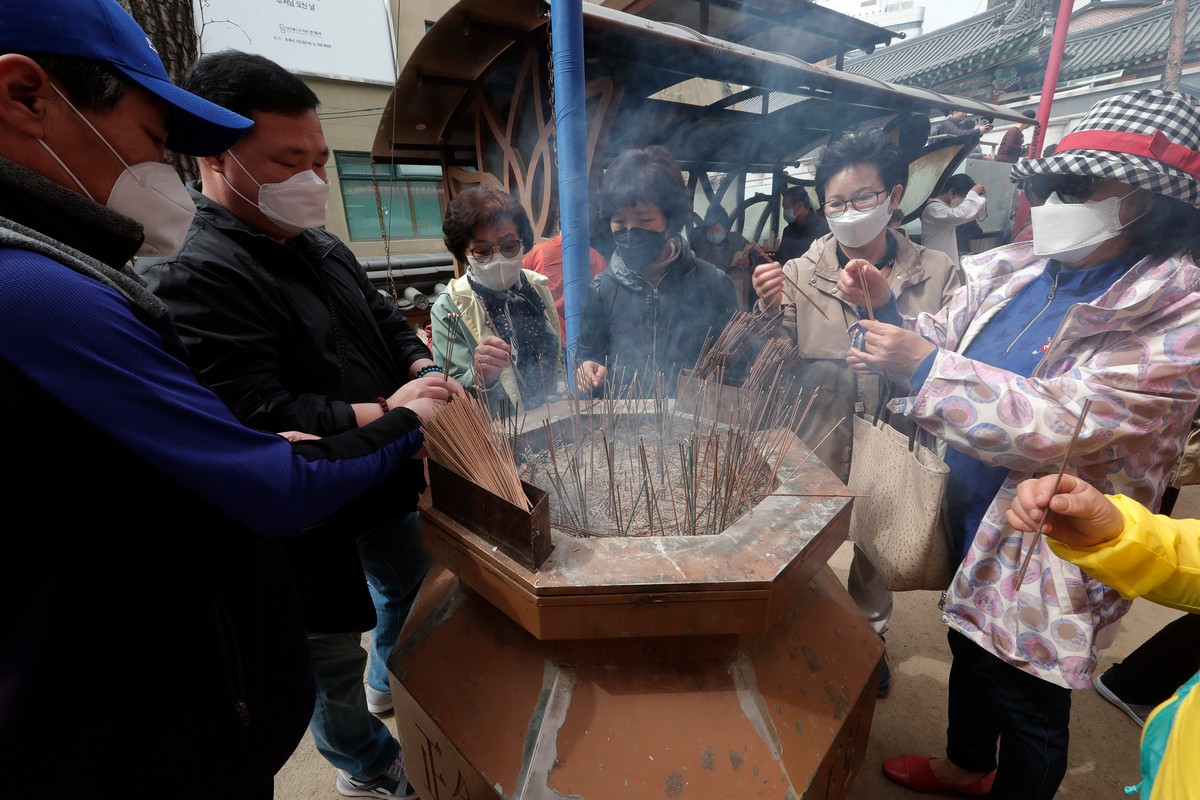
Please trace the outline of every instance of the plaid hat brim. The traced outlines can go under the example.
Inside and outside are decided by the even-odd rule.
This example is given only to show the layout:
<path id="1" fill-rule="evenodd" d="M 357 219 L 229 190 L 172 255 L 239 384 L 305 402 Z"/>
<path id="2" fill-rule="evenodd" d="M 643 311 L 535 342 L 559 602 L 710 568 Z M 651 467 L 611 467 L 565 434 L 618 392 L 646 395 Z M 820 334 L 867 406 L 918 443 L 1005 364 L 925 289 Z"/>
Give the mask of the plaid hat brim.
<path id="1" fill-rule="evenodd" d="M 1200 209 L 1200 181 L 1179 169 L 1164 164 L 1156 159 L 1130 154 L 1091 150 L 1067 150 L 1044 158 L 1022 159 L 1011 168 L 1010 179 L 1019 185 L 1029 178 L 1042 175 L 1065 175 L 1086 176 L 1110 179 L 1180 200 Z"/>
<path id="2" fill-rule="evenodd" d="M 1184 93 L 1156 89 L 1136 91 L 1101 99 L 1085 114 L 1077 127 L 1061 139 L 1058 150 L 1049 157 L 1019 160 L 1011 169 L 1009 178 L 1019 184 L 1035 176 L 1071 175 L 1110 179 L 1160 194 L 1200 209 L 1200 99 Z"/>

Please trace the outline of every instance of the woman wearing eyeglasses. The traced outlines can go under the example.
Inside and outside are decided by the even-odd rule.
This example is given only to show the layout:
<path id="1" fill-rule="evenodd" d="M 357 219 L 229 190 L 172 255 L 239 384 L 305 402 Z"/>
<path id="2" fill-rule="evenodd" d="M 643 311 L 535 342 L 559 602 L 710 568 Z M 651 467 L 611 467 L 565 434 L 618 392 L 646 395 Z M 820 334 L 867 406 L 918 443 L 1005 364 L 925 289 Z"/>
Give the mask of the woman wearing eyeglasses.
<path id="1" fill-rule="evenodd" d="M 761 312 L 779 317 L 781 330 L 795 342 L 803 360 L 798 380 L 806 390 L 820 389 L 797 434 L 843 482 L 848 479 L 852 454 L 852 418 L 857 403 L 873 414 L 884 389 L 874 376 L 858 378 L 844 359 L 852 344 L 850 329 L 859 319 L 858 309 L 837 291 L 839 271 L 853 258 L 872 263 L 886 280 L 882 295 L 895 294 L 899 308 L 906 314 L 940 310 L 960 284 L 956 267 L 946 253 L 916 245 L 889 224 L 904 192 L 908 172 L 893 141 L 880 129 L 846 135 L 829 145 L 819 157 L 814 179 L 821 209 L 832 232 L 814 241 L 806 253 L 784 264 L 772 263 L 757 266 L 752 280 Z M 852 596 L 880 636 L 887 630 L 893 606 L 891 593 L 865 556 L 856 550 L 847 585 Z M 885 695 L 891 678 L 886 663 L 878 694 Z"/>
<path id="2" fill-rule="evenodd" d="M 545 276 L 522 268 L 522 256 L 533 243 L 532 227 L 523 208 L 510 194 L 492 187 L 475 187 L 459 193 L 449 205 L 443 224 L 444 242 L 464 274 L 452 281 L 431 309 L 431 337 L 435 363 L 444 365 L 449 355 L 449 374 L 479 398 L 486 400 L 492 412 L 534 409 L 559 392 L 560 346 L 558 313 Z"/>
<path id="3" fill-rule="evenodd" d="M 899 314 L 881 272 L 865 260 L 848 263 L 837 285 L 842 296 L 859 306 L 873 305 L 876 321 L 863 320 L 864 342 L 847 356 L 854 369 L 912 385 L 911 393 L 893 402 L 893 409 L 946 441 L 949 478 L 945 518 L 964 558 L 941 606 L 952 653 L 945 756 L 903 755 L 884 760 L 883 770 L 890 779 L 916 791 L 950 791 L 1002 800 L 1051 800 L 1066 773 L 1071 690 L 1090 687 L 1099 651 L 1109 643 L 1129 603 L 1114 589 L 1054 555 L 1044 540 L 1013 528 L 1004 517 L 1020 481 L 1064 469 L 1107 494 L 1118 493 L 1156 509 L 1180 453 L 1200 396 L 1200 271 L 1193 257 L 1200 249 L 1200 100 L 1181 93 L 1145 90 L 1100 100 L 1061 142 L 1054 156 L 1015 163 L 1010 177 L 1042 202 L 1032 209 L 1033 239 L 963 259 L 966 287 L 940 313 L 912 316 Z"/>

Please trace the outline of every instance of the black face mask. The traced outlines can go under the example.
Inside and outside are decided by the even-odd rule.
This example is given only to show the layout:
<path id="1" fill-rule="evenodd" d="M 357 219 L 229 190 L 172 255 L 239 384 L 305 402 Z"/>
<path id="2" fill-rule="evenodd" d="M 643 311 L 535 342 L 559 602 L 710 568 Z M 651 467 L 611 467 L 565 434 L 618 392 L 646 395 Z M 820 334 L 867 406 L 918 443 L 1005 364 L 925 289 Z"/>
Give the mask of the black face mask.
<path id="1" fill-rule="evenodd" d="M 635 227 L 614 231 L 613 236 L 617 249 L 626 265 L 632 270 L 639 271 L 658 260 L 666 246 L 667 240 L 666 232 L 657 232 Z"/>

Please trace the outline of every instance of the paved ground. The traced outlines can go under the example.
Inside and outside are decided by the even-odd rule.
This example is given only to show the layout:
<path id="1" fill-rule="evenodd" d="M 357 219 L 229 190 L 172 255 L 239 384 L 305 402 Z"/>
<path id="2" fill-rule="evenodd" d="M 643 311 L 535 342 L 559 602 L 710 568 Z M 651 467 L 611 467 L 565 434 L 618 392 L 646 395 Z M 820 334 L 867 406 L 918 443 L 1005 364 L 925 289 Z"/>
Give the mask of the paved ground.
<path id="1" fill-rule="evenodd" d="M 940 754 L 944 746 L 946 718 L 945 702 L 950 656 L 944 626 L 940 621 L 935 591 L 898 594 L 888 644 L 893 680 L 891 694 L 876 705 L 866 760 L 848 800 L 914 800 L 922 796 L 889 782 L 879 770 L 883 758 L 902 753 Z M 1139 782 L 1137 749 L 1141 728 L 1092 690 L 1076 692 L 1073 700 L 1069 768 L 1057 798 L 1081 800 L 1124 799 L 1123 787 Z M 280 800 L 336 800 L 342 796 L 335 790 L 336 771 L 316 751 L 307 735 L 276 779 L 276 797 Z M 1181 613 L 1138 600 L 1124 621 L 1113 646 L 1102 653 L 1100 671 L 1121 658 Z M 1173 512 L 1175 517 L 1200 517 L 1200 486 L 1183 490 Z M 849 546 L 840 549 L 830 564 L 844 581 L 849 564 Z M 956 795 L 923 795 L 930 798 Z"/>

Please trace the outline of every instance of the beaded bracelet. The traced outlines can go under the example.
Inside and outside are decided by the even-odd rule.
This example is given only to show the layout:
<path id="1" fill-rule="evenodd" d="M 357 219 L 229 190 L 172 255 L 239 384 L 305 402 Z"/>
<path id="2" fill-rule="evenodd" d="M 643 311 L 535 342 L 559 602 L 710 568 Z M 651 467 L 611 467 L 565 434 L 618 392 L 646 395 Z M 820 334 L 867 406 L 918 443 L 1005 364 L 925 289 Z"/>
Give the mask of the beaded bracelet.
<path id="1" fill-rule="evenodd" d="M 387 399 L 384 397 L 380 396 L 376 398 L 376 400 L 385 415 L 390 411 L 390 408 Z"/>
<path id="2" fill-rule="evenodd" d="M 418 371 L 416 378 L 421 378 L 432 372 L 443 373 L 444 375 L 444 371 L 442 367 L 435 365 L 427 365 Z"/>

